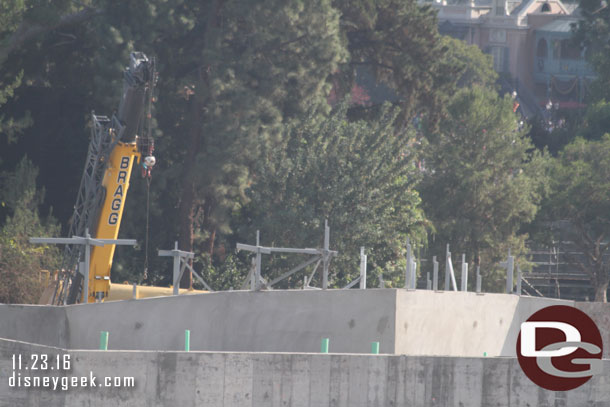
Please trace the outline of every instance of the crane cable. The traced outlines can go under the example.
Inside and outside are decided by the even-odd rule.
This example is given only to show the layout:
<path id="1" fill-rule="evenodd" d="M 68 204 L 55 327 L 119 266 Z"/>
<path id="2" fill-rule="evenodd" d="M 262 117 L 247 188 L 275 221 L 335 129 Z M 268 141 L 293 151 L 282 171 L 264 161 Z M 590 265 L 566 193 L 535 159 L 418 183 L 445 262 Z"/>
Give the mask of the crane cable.
<path id="1" fill-rule="evenodd" d="M 150 186 L 151 178 L 146 176 L 147 191 L 146 202 L 146 221 L 145 244 L 145 256 L 144 267 L 143 280 L 146 280 L 148 277 L 148 256 L 149 234 L 149 217 L 150 195 Z"/>
<path id="2" fill-rule="evenodd" d="M 151 173 L 148 169 L 145 175 L 147 187 L 146 198 L 146 220 L 145 243 L 145 254 L 143 280 L 148 280 L 148 259 L 149 235 L 150 193 Z M 148 104 L 145 119 L 146 135 L 148 141 L 152 140 L 152 103 L 154 98 L 153 89 L 157 80 L 156 61 L 153 57 L 152 62 L 152 84 L 147 102 Z"/>

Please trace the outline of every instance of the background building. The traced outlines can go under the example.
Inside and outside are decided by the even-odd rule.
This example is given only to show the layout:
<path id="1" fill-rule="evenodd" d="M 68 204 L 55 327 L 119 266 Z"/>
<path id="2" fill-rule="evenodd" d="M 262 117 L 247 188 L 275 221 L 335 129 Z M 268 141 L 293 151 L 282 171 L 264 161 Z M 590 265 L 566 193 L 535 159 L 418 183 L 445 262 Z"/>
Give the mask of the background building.
<path id="1" fill-rule="evenodd" d="M 513 90 L 517 91 L 523 115 L 530 118 L 537 113 L 550 114 L 551 109 L 572 109 L 582 107 L 588 84 L 596 76 L 585 60 L 585 51 L 571 43 L 571 26 L 578 21 L 579 14 L 577 4 L 565 4 L 558 0 L 528 0 L 524 1 L 492 0 L 479 0 L 477 1 L 437 2 L 431 3 L 438 11 L 439 29 L 441 33 L 463 40 L 472 45 L 476 45 L 483 51 L 492 55 L 495 69 L 500 75 L 505 91 Z"/>

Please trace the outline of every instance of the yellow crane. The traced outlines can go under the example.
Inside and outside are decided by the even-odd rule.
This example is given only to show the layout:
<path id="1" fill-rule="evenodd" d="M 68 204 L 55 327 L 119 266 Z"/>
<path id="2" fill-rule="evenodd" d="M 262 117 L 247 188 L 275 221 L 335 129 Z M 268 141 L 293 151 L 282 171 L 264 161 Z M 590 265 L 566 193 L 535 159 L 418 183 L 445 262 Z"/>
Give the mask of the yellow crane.
<path id="1" fill-rule="evenodd" d="M 86 162 L 73 215 L 71 221 L 70 236 L 83 236 L 86 230 L 90 231 L 92 237 L 99 239 L 117 239 L 133 167 L 137 163 L 141 163 L 143 176 L 150 179 L 150 172 L 155 163 L 155 159 L 153 155 L 154 143 L 151 137 L 151 105 L 156 77 L 154 60 L 149 60 L 146 55 L 140 52 L 132 52 L 130 56 L 129 66 L 125 69 L 122 95 L 118 110 L 111 118 L 92 114 L 93 129 Z M 90 302 L 101 301 L 109 295 L 110 275 L 115 248 L 112 243 L 92 249 L 90 261 L 88 292 L 82 292 L 83 273 L 77 269 L 82 266 L 82 245 L 68 245 L 65 250 L 62 265 L 64 274 L 56 286 L 52 302 L 56 304 L 73 304 L 80 298 L 81 302 Z"/>

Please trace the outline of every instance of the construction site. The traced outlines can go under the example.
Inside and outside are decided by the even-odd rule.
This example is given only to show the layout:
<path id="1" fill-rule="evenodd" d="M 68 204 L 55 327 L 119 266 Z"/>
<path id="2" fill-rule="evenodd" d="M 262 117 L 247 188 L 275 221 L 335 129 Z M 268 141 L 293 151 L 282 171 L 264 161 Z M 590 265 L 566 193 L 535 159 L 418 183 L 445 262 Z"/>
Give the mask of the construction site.
<path id="1" fill-rule="evenodd" d="M 429 271 L 424 274 L 408 239 L 402 288 L 386 288 L 380 274 L 378 288 L 367 287 L 367 254 L 361 247 L 359 275 L 341 288 L 330 285 L 332 259 L 338 254 L 333 248 L 328 221 L 324 226 L 323 244 L 317 248 L 262 246 L 258 233 L 254 244 L 238 243 L 232 250 L 247 252 L 252 262 L 246 278 L 230 290 L 215 291 L 193 266 L 194 253 L 178 246 L 160 249 L 154 255 L 165 258 L 173 280 L 169 288 L 110 282 L 115 246 L 135 246 L 137 241 L 118 237 L 132 170 L 149 179 L 156 162 L 150 128 L 152 91 L 157 80 L 155 61 L 140 52 L 133 52 L 124 76 L 122 99 L 116 112 L 110 116 L 92 115 L 92 132 L 84 170 L 67 237 L 30 236 L 30 245 L 60 246 L 63 251 L 61 269 L 51 272 L 39 305 L 0 304 L 0 406 L 67 407 L 86 406 L 232 406 L 255 407 L 271 406 L 486 407 L 610 407 L 610 304 L 543 297 L 549 293 L 568 277 L 541 273 L 527 281 L 510 250 L 502 264 L 507 287 L 502 294 L 483 291 L 480 269 L 471 270 L 471 283 L 466 258 L 462 255 L 461 270 L 454 271 L 450 247 L 446 248 L 443 268 L 434 257 Z M 551 306 L 566 306 L 582 311 L 594 321 L 605 347 L 600 347 L 601 370 L 589 375 L 583 384 L 567 391 L 550 391 L 530 380 L 519 361 L 521 325 L 537 312 Z M 278 276 L 265 276 L 261 267 L 262 257 L 277 254 L 308 255 L 306 260 Z M 181 286 L 186 275 L 203 286 L 202 290 Z M 277 288 L 280 282 L 290 281 L 291 288 Z M 562 329 L 567 343 L 577 342 Z M 536 289 L 535 277 L 542 281 Z"/>
<path id="2" fill-rule="evenodd" d="M 531 382 L 519 367 L 516 356 L 516 340 L 521 323 L 536 310 L 552 305 L 565 305 L 584 310 L 596 323 L 606 344 L 610 339 L 610 315 L 608 305 L 532 298 L 517 295 L 396 289 L 355 289 L 351 290 L 296 290 L 223 292 L 64 306 L 0 305 L 1 364 L 0 406 L 101 406 L 110 404 L 126 406 L 405 406 L 610 406 L 610 363 L 608 346 L 603 351 L 603 372 L 579 388 L 564 392 L 548 391 Z M 19 371 L 20 375 L 68 376 L 133 377 L 136 386 L 113 388 L 71 388 L 65 391 L 42 388 L 9 387 L 12 355 L 21 355 L 28 360 L 32 354 L 48 354 L 49 360 L 67 354 L 71 356 L 71 369 L 66 371 Z M 100 350 L 100 331 L 106 332 L 107 350 Z M 186 352 L 185 337 L 187 331 L 190 341 Z"/>

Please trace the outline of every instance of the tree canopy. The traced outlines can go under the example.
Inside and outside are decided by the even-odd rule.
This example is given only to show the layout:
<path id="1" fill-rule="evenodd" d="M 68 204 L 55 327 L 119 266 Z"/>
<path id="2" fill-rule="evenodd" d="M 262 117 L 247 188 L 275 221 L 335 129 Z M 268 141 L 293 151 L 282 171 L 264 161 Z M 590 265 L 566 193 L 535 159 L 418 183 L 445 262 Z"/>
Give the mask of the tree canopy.
<path id="1" fill-rule="evenodd" d="M 591 87 L 593 100 L 610 99 L 610 10 L 604 2 L 599 0 L 580 0 L 580 7 L 582 18 L 575 28 L 574 42 L 587 48 L 586 56 L 588 60 L 592 65 L 597 74 L 597 78 Z"/>
<path id="2" fill-rule="evenodd" d="M 489 288 L 501 285 L 499 278 L 494 272 L 498 261 L 505 257 L 509 247 L 515 253 L 524 252 L 525 235 L 519 233 L 521 227 L 533 219 L 541 199 L 545 182 L 544 159 L 532 146 L 512 109 L 512 99 L 508 96 L 501 98 L 492 90 L 476 87 L 459 91 L 452 99 L 448 107 L 449 115 L 441 124 L 439 132 L 428 135 L 429 143 L 426 147 L 425 162 L 426 172 L 420 189 L 426 214 L 434 225 L 435 235 L 431 249 L 438 254 L 444 253 L 445 244 L 450 243 L 453 253 L 465 253 L 472 269 L 479 265 Z"/>
<path id="3" fill-rule="evenodd" d="M 44 191 L 36 188 L 36 180 L 38 171 L 28 159 L 24 157 L 13 173 L 3 173 L 1 188 L 0 201 L 1 207 L 9 213 L 0 229 L 0 278 L 3 282 L 0 286 L 0 303 L 38 303 L 38 298 L 44 288 L 44 276 L 40 274 L 40 270 L 57 270 L 59 257 L 59 251 L 57 247 L 33 246 L 28 241 L 30 237 L 56 235 L 59 231 L 59 226 L 51 216 L 41 220 L 39 213 L 39 207 L 44 198 Z"/>
<path id="4" fill-rule="evenodd" d="M 150 257 L 147 284 L 170 283 L 169 263 L 154 256 L 155 250 L 171 248 L 178 239 L 180 248 L 196 252 L 196 266 L 218 288 L 236 287 L 248 271 L 247 255 L 232 251 L 237 241 L 252 242 L 255 230 L 260 229 L 264 244 L 283 246 L 319 246 L 324 222 L 328 217 L 332 230 L 331 243 L 341 253 L 334 265 L 333 283 L 339 286 L 355 278 L 359 246 L 367 247 L 371 282 L 382 272 L 393 287 L 401 284 L 406 239 L 409 235 L 423 253 L 443 254 L 444 243 L 451 243 L 454 252 L 467 252 L 471 262 L 490 273 L 488 289 L 496 282 L 492 264 L 511 247 L 518 254 L 526 237 L 522 228 L 537 213 L 547 177 L 544 154 L 536 153 L 512 111 L 512 100 L 498 97 L 494 89 L 497 77 L 489 56 L 463 42 L 439 35 L 434 8 L 409 0 L 284 0 L 203 0 L 68 1 L 0 0 L 0 171 L 20 179 L 31 193 L 15 192 L 5 182 L 0 189 L 6 206 L 0 208 L 4 254 L 10 242 L 24 242 L 23 224 L 39 225 L 27 233 L 62 235 L 54 223 L 37 214 L 53 212 L 66 234 L 87 150 L 91 111 L 111 116 L 121 96 L 122 73 L 132 50 L 142 51 L 157 60 L 159 79 L 153 107 L 157 161 L 149 191 L 145 181 L 133 176 L 120 236 L 142 242 L 137 248 L 117 248 L 112 277 L 118 281 L 142 282 L 146 256 Z M 598 61 L 599 88 L 604 90 L 607 9 L 598 10 L 591 0 L 582 33 Z M 587 114 L 586 125 L 576 127 L 580 135 L 598 141 L 607 128 L 607 107 L 602 92 Z M 367 85 L 360 82 L 364 72 L 388 92 L 375 102 L 370 104 Z M 279 257 L 266 264 L 271 273 L 278 273 L 296 259 Z M 49 250 L 32 257 L 31 268 L 54 263 Z M 46 194 L 32 186 L 33 166 L 40 168 L 38 179 Z M 556 153 L 574 137 L 571 131 L 556 143 Z M 34 165 L 20 164 L 26 154 Z M 12 195 L 24 203 L 15 207 Z M 24 259 L 13 252 L 16 264 Z"/>
<path id="5" fill-rule="evenodd" d="M 252 241 L 256 229 L 260 229 L 265 245 L 288 247 L 323 247 L 324 221 L 328 219 L 331 230 L 331 248 L 339 252 L 337 259 L 333 261 L 333 286 L 344 286 L 358 275 L 358 254 L 361 245 L 367 248 L 375 272 L 370 274 L 371 284 L 376 285 L 376 273 L 386 273 L 385 280 L 400 281 L 406 240 L 410 236 L 416 241 L 425 242 L 426 226 L 416 187 L 419 177 L 411 144 L 416 140 L 413 129 L 396 130 L 393 124 L 399 111 L 386 105 L 375 120 L 349 122 L 346 117 L 347 105 L 343 104 L 329 118 L 311 112 L 304 120 L 286 126 L 282 143 L 266 150 L 255 172 L 254 182 L 248 190 L 249 202 L 244 211 L 244 217 L 238 235 L 245 241 Z M 270 262 L 273 270 L 282 262 Z"/>
<path id="6" fill-rule="evenodd" d="M 436 13 L 430 5 L 420 5 L 414 0 L 382 0 L 378 1 L 364 0 L 335 0 L 333 4 L 341 13 L 342 31 L 347 40 L 347 47 L 350 57 L 348 64 L 342 67 L 343 77 L 353 81 L 355 68 L 363 65 L 371 69 L 378 81 L 388 84 L 398 95 L 397 103 L 401 108 L 400 121 L 404 123 L 419 114 L 425 115 L 431 123 L 436 123 L 443 112 L 448 95 L 454 92 L 460 67 L 453 64 L 446 56 L 449 50 L 438 31 Z M 343 86 L 344 91 L 349 91 L 352 86 Z"/>
<path id="7" fill-rule="evenodd" d="M 608 259 L 610 224 L 610 134 L 606 134 L 601 140 L 591 141 L 579 138 L 565 148 L 553 163 L 552 170 L 552 192 L 543 204 L 545 219 L 554 220 L 568 220 L 570 225 L 568 232 L 570 238 L 583 253 L 583 257 L 574 256 L 570 259 L 581 271 L 590 276 L 592 284 L 595 289 L 595 300 L 607 302 L 607 291 L 610 280 L 610 263 Z"/>

